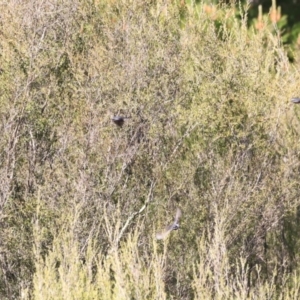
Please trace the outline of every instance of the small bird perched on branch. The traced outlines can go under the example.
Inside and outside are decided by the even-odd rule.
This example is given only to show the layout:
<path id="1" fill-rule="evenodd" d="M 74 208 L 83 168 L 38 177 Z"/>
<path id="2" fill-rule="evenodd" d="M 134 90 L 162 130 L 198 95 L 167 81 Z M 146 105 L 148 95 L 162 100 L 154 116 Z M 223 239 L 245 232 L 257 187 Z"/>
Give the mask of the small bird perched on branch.
<path id="1" fill-rule="evenodd" d="M 291 103 L 292 102 L 296 104 L 300 104 L 300 98 L 299 97 L 295 97 L 291 99 Z"/>
<path id="2" fill-rule="evenodd" d="M 172 230 L 178 230 L 179 228 L 179 220 L 181 216 L 181 211 L 178 207 L 176 213 L 176 214 L 174 222 L 165 228 L 166 229 L 159 233 L 157 233 L 156 238 L 159 239 L 165 239 Z"/>
<path id="3" fill-rule="evenodd" d="M 129 117 L 117 116 L 113 116 L 115 117 L 112 117 L 112 120 L 117 126 L 122 127 L 124 123 L 125 120 L 131 118 Z"/>

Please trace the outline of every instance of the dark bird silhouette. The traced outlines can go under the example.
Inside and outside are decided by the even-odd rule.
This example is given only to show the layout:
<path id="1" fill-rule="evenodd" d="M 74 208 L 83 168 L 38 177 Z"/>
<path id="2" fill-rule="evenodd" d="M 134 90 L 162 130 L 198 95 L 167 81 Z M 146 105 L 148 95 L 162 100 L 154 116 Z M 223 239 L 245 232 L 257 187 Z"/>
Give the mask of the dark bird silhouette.
<path id="1" fill-rule="evenodd" d="M 300 104 L 300 98 L 299 97 L 295 97 L 291 99 L 291 103 L 292 102 L 296 104 Z"/>
<path id="2" fill-rule="evenodd" d="M 172 230 L 178 230 L 179 228 L 179 220 L 181 216 L 181 211 L 178 207 L 176 213 L 176 214 L 174 222 L 165 228 L 162 232 L 158 233 L 157 232 L 156 238 L 159 239 L 165 239 Z"/>
<path id="3" fill-rule="evenodd" d="M 124 123 L 125 120 L 129 118 L 129 117 L 118 116 L 114 116 L 113 118 L 112 116 L 112 120 L 117 126 L 122 127 Z"/>

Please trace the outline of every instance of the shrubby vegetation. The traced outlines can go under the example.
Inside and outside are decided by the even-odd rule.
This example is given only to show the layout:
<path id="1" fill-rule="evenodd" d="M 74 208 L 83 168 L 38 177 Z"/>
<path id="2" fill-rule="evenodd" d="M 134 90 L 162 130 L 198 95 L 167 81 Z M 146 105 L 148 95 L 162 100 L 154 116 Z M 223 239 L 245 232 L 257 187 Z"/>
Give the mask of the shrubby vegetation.
<path id="1" fill-rule="evenodd" d="M 299 233 L 300 108 L 290 103 L 290 97 L 299 95 L 299 72 L 290 65 L 279 39 L 266 28 L 257 32 L 246 28 L 246 15 L 237 20 L 230 7 L 224 8 L 222 21 L 217 26 L 200 4 L 196 6 L 179 1 L 51 1 L 10 1 L 1 8 L 1 44 L 0 103 L 1 121 L 0 266 L 0 299 L 296 299 L 300 291 L 299 263 Z M 171 233 L 168 239 L 159 242 L 155 238 L 155 233 L 172 220 L 177 207 L 181 208 L 183 215 L 180 230 Z M 112 123 L 111 117 L 118 114 L 132 117 L 121 128 Z"/>

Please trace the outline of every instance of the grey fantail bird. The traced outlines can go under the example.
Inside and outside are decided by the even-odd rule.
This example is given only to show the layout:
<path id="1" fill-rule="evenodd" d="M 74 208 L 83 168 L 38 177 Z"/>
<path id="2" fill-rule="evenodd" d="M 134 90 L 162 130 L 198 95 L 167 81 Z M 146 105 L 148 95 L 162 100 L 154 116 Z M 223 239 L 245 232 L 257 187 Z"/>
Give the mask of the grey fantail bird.
<path id="1" fill-rule="evenodd" d="M 124 123 L 125 120 L 131 118 L 129 117 L 117 116 L 113 116 L 115 117 L 112 117 L 112 120 L 117 126 L 122 127 Z"/>
<path id="2" fill-rule="evenodd" d="M 295 97 L 291 99 L 291 103 L 292 102 L 296 104 L 300 104 L 300 98 L 299 97 Z"/>
<path id="3" fill-rule="evenodd" d="M 174 222 L 165 228 L 162 232 L 158 233 L 157 232 L 156 238 L 159 239 L 165 239 L 172 230 L 178 230 L 179 228 L 179 223 L 178 223 L 181 216 L 181 211 L 178 207 L 176 213 L 176 214 Z"/>

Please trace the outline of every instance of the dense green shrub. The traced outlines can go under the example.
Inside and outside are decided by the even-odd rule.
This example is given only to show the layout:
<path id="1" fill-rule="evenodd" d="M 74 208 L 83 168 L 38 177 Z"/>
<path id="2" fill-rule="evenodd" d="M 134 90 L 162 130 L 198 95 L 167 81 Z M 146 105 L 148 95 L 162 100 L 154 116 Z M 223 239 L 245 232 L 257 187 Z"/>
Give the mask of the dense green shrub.
<path id="1" fill-rule="evenodd" d="M 299 292 L 298 268 L 299 220 L 299 107 L 290 105 L 289 99 L 298 93 L 299 74 L 290 64 L 277 36 L 265 29 L 257 32 L 247 30 L 245 15 L 237 19 L 230 8 L 223 7 L 223 18 L 217 25 L 200 3 L 195 6 L 183 2 L 139 1 L 95 1 L 9 2 L 3 6 L 1 20 L 1 42 L 0 103 L 2 135 L 0 139 L 1 159 L 0 232 L 0 294 L 2 299 L 215 299 L 296 298 Z M 155 233 L 171 221 L 178 206 L 183 212 L 181 228 L 163 241 L 156 241 Z M 118 114 L 130 117 L 120 128 L 111 121 L 111 117 Z"/>

